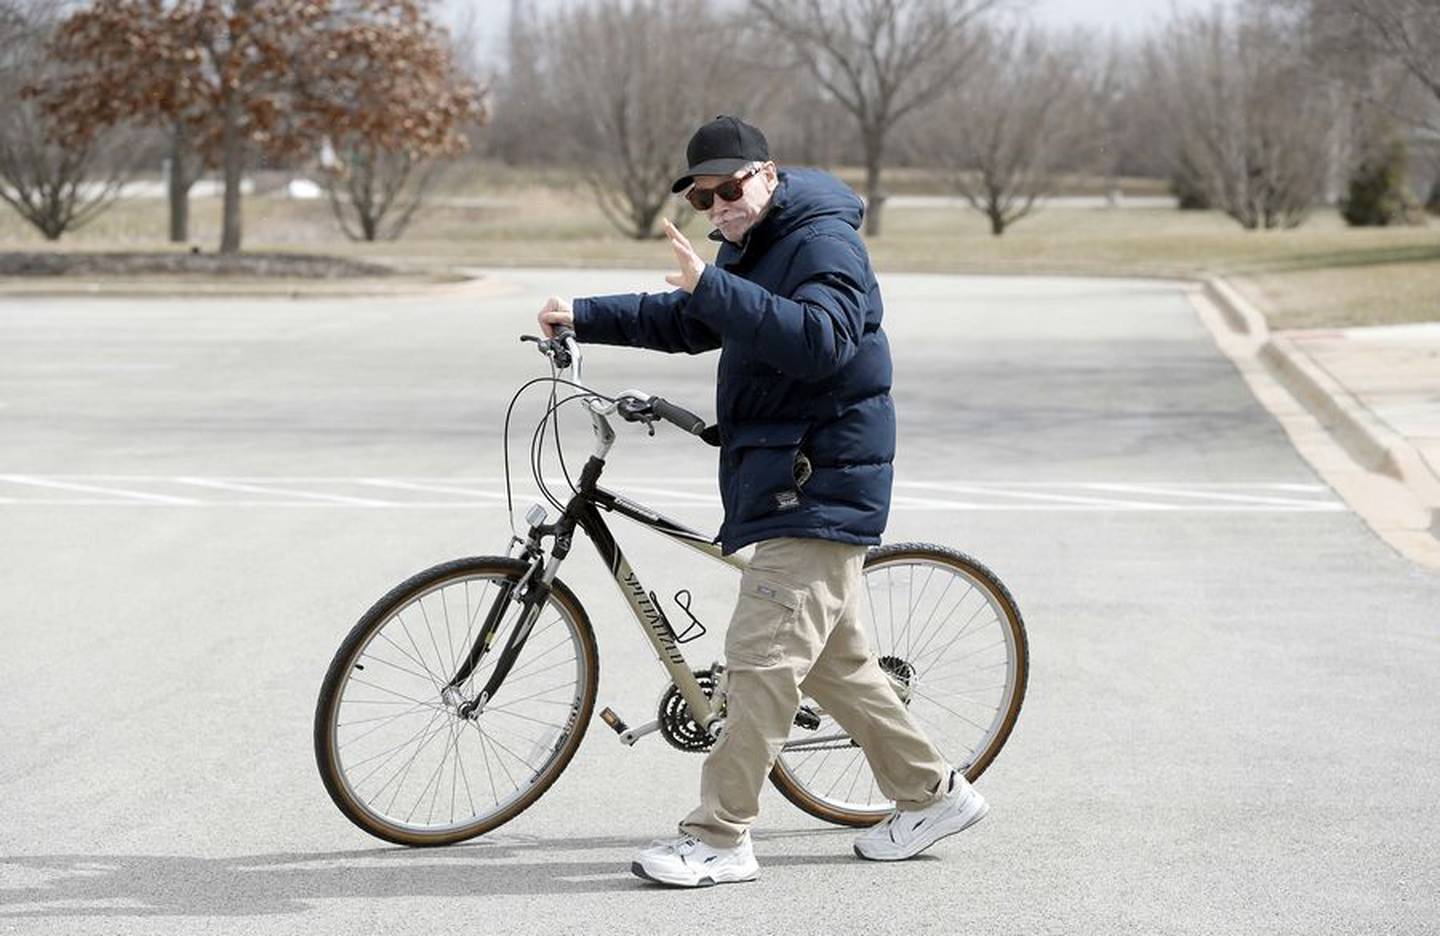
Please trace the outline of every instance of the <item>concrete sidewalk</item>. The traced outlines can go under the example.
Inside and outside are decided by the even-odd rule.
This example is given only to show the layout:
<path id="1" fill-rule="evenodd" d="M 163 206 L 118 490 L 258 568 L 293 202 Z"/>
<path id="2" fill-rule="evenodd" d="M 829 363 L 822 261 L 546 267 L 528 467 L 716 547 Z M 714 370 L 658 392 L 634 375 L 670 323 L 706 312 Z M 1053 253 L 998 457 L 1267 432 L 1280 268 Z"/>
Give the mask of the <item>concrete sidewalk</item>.
<path id="1" fill-rule="evenodd" d="M 1414 561 L 1440 569 L 1440 322 L 1361 328 L 1270 332 L 1259 312 L 1232 285 L 1216 278 L 1207 282 L 1205 292 L 1222 316 L 1205 318 L 1221 347 L 1245 374 L 1260 398 L 1282 422 L 1302 452 L 1382 537 Z M 1252 364 L 1257 364 L 1290 395 L 1343 451 L 1351 464 L 1343 465 L 1316 448 L 1292 414 L 1254 384 L 1260 375 Z M 1355 469 L 1371 476 L 1356 484 Z"/>

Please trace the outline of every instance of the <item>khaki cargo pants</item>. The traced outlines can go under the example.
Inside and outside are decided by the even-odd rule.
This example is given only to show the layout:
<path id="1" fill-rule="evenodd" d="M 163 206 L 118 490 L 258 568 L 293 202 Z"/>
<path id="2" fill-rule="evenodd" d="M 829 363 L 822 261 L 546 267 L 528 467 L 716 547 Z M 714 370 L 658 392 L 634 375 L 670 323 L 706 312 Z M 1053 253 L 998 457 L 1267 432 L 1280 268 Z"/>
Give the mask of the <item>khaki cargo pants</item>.
<path id="1" fill-rule="evenodd" d="M 906 810 L 932 805 L 950 766 L 925 736 L 882 672 L 867 639 L 859 611 L 864 589 L 861 573 L 866 547 L 816 539 L 777 538 L 760 542 L 745 575 L 725 640 L 728 677 L 726 727 L 702 766 L 701 804 L 682 821 L 680 829 L 714 847 L 734 847 L 759 813 L 759 793 L 790 730 L 803 693 L 813 699 L 861 746 L 881 792 Z"/>

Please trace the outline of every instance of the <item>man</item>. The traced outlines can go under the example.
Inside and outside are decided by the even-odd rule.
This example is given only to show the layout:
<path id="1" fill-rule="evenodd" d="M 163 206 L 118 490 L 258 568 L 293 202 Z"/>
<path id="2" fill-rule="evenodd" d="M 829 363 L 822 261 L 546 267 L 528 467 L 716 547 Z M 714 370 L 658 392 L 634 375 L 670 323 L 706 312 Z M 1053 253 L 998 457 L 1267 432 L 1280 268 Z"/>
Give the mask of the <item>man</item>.
<path id="1" fill-rule="evenodd" d="M 697 354 L 720 347 L 716 412 L 721 440 L 720 485 L 725 514 L 720 536 L 725 553 L 756 544 L 725 639 L 728 678 L 725 728 L 703 765 L 700 804 L 680 824 L 681 837 L 642 850 L 631 869 L 639 876 L 670 885 L 693 886 L 751 880 L 759 873 L 748 830 L 757 815 L 760 791 L 792 724 L 803 692 L 815 700 L 861 745 L 882 792 L 898 804 L 896 813 L 855 840 L 855 852 L 864 859 L 906 859 L 984 817 L 987 803 L 927 740 L 877 664 L 860 621 L 861 570 L 868 545 L 879 543 L 888 515 L 895 436 L 890 359 L 879 290 L 859 231 L 864 205 L 833 176 L 814 170 L 777 170 L 762 132 L 734 117 L 721 116 L 699 128 L 687 146 L 688 169 L 672 186 L 708 217 L 721 244 L 714 264 L 706 264 L 674 225 L 664 223 L 680 271 L 666 277 L 675 292 L 578 298 L 571 307 L 552 297 L 538 315 L 545 332 L 572 325 L 578 340 Z"/>

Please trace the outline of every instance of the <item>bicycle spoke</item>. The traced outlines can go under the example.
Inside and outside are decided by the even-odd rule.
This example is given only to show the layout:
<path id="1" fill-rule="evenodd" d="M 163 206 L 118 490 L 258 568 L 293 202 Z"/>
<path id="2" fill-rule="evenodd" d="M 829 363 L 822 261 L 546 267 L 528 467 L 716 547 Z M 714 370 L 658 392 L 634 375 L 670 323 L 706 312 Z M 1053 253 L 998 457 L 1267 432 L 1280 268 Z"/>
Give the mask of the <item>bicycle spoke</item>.
<path id="1" fill-rule="evenodd" d="M 521 675 L 517 678 L 514 674 L 507 676 L 504 685 L 513 686 L 514 682 L 522 682 L 563 666 L 573 663 L 576 658 L 572 656 L 568 659 L 556 662 L 536 670 Z"/>
<path id="2" fill-rule="evenodd" d="M 522 702 L 536 699 L 549 693 L 565 689 L 573 685 L 573 683 L 564 683 L 518 699 L 507 700 L 504 706 L 495 706 L 499 708 L 511 707 Z M 570 703 L 551 702 L 548 704 L 562 704 L 569 705 Z M 487 707 L 487 712 L 492 707 Z"/>
<path id="3" fill-rule="evenodd" d="M 447 648 L 449 652 L 449 667 L 451 672 L 457 671 L 458 667 L 457 651 L 454 644 L 447 601 L 445 595 L 445 589 L 443 586 L 439 592 L 440 601 L 447 637 Z"/>
<path id="4" fill-rule="evenodd" d="M 428 675 L 422 674 L 390 662 L 367 652 L 361 654 L 361 658 L 369 659 L 375 662 L 423 680 L 430 681 Z"/>
<path id="5" fill-rule="evenodd" d="M 990 726 L 979 724 L 968 717 L 941 703 L 937 700 L 917 691 L 916 695 L 924 699 L 933 705 L 940 708 L 970 725 L 982 731 L 988 732 Z"/>
<path id="6" fill-rule="evenodd" d="M 350 765 L 347 770 L 347 775 L 355 769 L 377 758 L 385 757 L 378 765 L 362 778 L 350 784 L 356 790 L 381 770 L 385 768 L 395 756 L 410 743 L 428 732 L 441 713 L 435 711 L 427 723 L 405 740 L 388 749 L 383 750 L 362 760 Z"/>
<path id="7" fill-rule="evenodd" d="M 475 727 L 480 739 L 480 747 L 492 793 L 492 798 L 495 804 L 498 808 L 498 791 L 496 790 L 494 778 L 487 749 L 486 748 L 484 735 L 472 721 L 470 724 Z"/>
<path id="8" fill-rule="evenodd" d="M 443 721 L 441 727 L 427 735 L 416 748 L 401 770 L 377 790 L 375 796 L 377 800 L 390 783 L 398 779 L 390 799 L 385 808 L 386 814 L 391 814 L 395 803 L 414 764 L 435 738 L 440 736 L 441 731 L 449 726 Z"/>
<path id="9" fill-rule="evenodd" d="M 424 603 L 424 595 L 415 602 L 420 610 L 432 648 L 435 652 L 438 664 L 443 668 L 446 664 L 445 655 L 440 652 L 434 632 L 434 628 L 429 619 Z M 444 685 L 448 680 L 441 679 L 436 685 Z"/>
<path id="10" fill-rule="evenodd" d="M 424 705 L 414 705 L 405 711 L 393 715 L 383 716 L 378 719 L 365 719 L 364 722 L 379 721 L 380 723 L 355 736 L 337 744 L 337 751 L 342 750 L 354 743 L 384 728 L 390 722 L 409 715 L 415 714 L 424 709 Z M 345 726 L 362 723 L 363 722 L 354 722 L 345 724 Z M 337 731 L 342 726 L 337 724 Z"/>
<path id="11" fill-rule="evenodd" d="M 854 762 L 856 757 L 864 757 L 857 748 L 855 756 L 850 761 L 846 761 L 834 780 L 824 794 L 827 798 L 832 793 L 835 787 L 839 785 L 849 773 L 851 767 Z"/>
<path id="12" fill-rule="evenodd" d="M 859 756 L 857 760 L 856 768 L 850 784 L 847 789 L 845 798 L 847 802 L 853 802 L 854 789 L 859 780 L 865 773 L 869 766 L 867 758 L 864 756 L 863 751 L 858 751 Z"/>
<path id="13" fill-rule="evenodd" d="M 457 755 L 456 760 L 459 769 L 460 775 L 465 787 L 467 801 L 472 815 L 477 813 L 473 798 L 472 790 L 468 778 L 468 773 L 465 769 L 463 755 L 463 740 L 464 734 L 463 729 L 460 733 L 461 740 L 457 740 L 456 751 Z M 452 799 L 452 824 L 454 820 L 453 813 L 453 796 Z"/>
<path id="14" fill-rule="evenodd" d="M 423 655 L 405 623 L 401 613 L 397 612 L 394 618 L 399 624 L 416 653 L 416 657 L 412 659 L 425 670 L 438 694 L 442 686 L 442 682 L 432 673 L 428 664 L 423 660 Z"/>
<path id="15" fill-rule="evenodd" d="M 447 735 L 449 739 L 442 750 L 440 762 L 422 787 L 415 803 L 405 817 L 405 821 L 409 822 L 430 789 L 434 784 L 437 795 L 439 787 L 436 782 L 441 774 L 448 759 L 448 754 L 454 738 L 454 723 L 448 720 L 445 726 Z M 430 811 L 426 818 L 427 825 L 433 818 L 434 798 L 432 794 Z"/>
<path id="16" fill-rule="evenodd" d="M 913 659 L 914 654 L 913 649 L 914 640 L 927 634 L 935 615 L 943 604 L 944 600 L 955 583 L 958 577 L 953 575 L 945 586 L 925 622 L 921 627 L 919 637 L 912 637 L 906 654 Z M 959 600 L 963 602 L 964 596 Z M 907 631 L 909 626 L 907 623 Z"/>
<path id="17" fill-rule="evenodd" d="M 431 701 L 417 699 L 403 694 L 352 676 L 350 682 L 365 686 L 416 704 L 434 707 L 438 707 L 438 703 Z"/>
<path id="18" fill-rule="evenodd" d="M 407 659 L 419 666 L 426 672 L 426 678 L 434 684 L 438 690 L 439 685 L 430 673 L 426 664 L 421 660 L 411 655 L 402 647 L 387 636 L 383 628 L 376 632 L 376 636 L 393 647 Z M 402 622 L 402 630 L 404 629 Z"/>
<path id="19" fill-rule="evenodd" d="M 925 641 L 915 653 L 916 657 L 923 657 L 933 641 L 947 630 L 947 626 L 950 620 L 964 605 L 969 596 L 970 591 L 961 596 L 941 620 L 929 631 Z M 975 614 L 979 614 L 979 608 L 970 616 L 972 621 Z M 961 631 L 965 628 L 962 624 Z M 987 605 L 982 604 L 982 608 Z"/>
<path id="20" fill-rule="evenodd" d="M 916 678 L 923 677 L 930 667 L 937 663 L 952 646 L 967 633 L 975 618 L 982 611 L 989 607 L 987 603 L 982 603 L 971 615 L 966 622 L 926 666 L 925 670 L 917 671 Z M 923 648 L 919 656 L 923 657 Z"/>
<path id="21" fill-rule="evenodd" d="M 503 760 L 499 756 L 497 751 L 495 760 L 510 781 L 513 789 L 519 790 L 519 786 L 514 780 Z M 489 737 L 475 722 L 470 722 L 480 734 L 483 742 L 488 744 L 493 748 L 503 747 L 497 743 L 494 739 Z"/>
<path id="22" fill-rule="evenodd" d="M 1007 642 L 1003 635 L 1000 640 L 994 643 L 969 652 L 958 657 L 953 662 L 960 662 L 980 654 L 997 648 L 1006 646 Z M 929 664 L 926 669 L 917 674 L 915 678 L 917 681 L 921 679 L 930 671 L 943 655 L 943 651 L 942 654 Z M 950 648 L 947 646 L 946 651 Z"/>
<path id="23" fill-rule="evenodd" d="M 494 713 L 531 722 L 549 727 L 563 730 L 563 723 L 555 722 L 548 722 L 526 715 L 522 715 L 516 712 L 509 711 L 498 707 L 486 708 L 486 713 Z"/>

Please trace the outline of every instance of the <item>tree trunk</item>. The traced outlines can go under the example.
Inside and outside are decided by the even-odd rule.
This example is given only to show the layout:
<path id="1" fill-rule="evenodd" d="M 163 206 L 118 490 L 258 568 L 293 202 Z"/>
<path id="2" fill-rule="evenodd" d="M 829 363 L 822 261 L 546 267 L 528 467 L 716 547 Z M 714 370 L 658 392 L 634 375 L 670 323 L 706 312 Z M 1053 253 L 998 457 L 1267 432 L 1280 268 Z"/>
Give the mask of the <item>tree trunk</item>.
<path id="1" fill-rule="evenodd" d="M 231 88 L 226 95 L 222 147 L 224 186 L 221 254 L 233 254 L 239 251 L 241 244 L 242 227 L 241 206 L 241 185 L 245 159 L 245 145 L 240 126 L 242 108 L 238 90 Z"/>
<path id="2" fill-rule="evenodd" d="M 883 136 L 881 131 L 867 131 L 864 135 L 864 145 L 866 169 L 866 204 L 864 232 L 869 237 L 879 236 L 881 229 L 881 216 L 886 196 L 883 191 L 881 179 L 883 152 Z"/>
<path id="3" fill-rule="evenodd" d="M 1006 227 L 1006 223 L 1002 213 L 998 211 L 992 210 L 987 213 L 990 221 L 991 233 L 997 237 L 1002 235 Z"/>
<path id="4" fill-rule="evenodd" d="M 189 160 L 192 156 L 186 131 L 182 124 L 177 123 L 172 132 L 168 194 L 169 200 L 169 238 L 172 243 L 185 243 L 188 239 L 188 193 L 192 183 Z"/>

